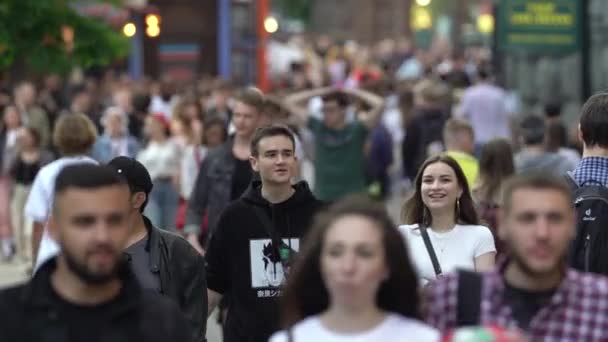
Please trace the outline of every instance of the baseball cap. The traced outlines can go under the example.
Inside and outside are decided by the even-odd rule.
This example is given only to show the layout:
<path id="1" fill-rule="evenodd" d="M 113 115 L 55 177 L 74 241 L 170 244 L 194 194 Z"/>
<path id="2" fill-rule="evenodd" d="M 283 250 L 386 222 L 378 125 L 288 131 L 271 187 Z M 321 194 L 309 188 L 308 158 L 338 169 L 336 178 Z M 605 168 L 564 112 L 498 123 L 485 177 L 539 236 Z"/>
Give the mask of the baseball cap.
<path id="1" fill-rule="evenodd" d="M 145 166 L 138 161 L 136 159 L 124 156 L 120 156 L 111 160 L 108 164 L 108 166 L 116 170 L 116 172 L 125 178 L 130 188 L 134 188 L 142 191 L 148 194 L 152 191 L 153 185 L 150 175 Z"/>

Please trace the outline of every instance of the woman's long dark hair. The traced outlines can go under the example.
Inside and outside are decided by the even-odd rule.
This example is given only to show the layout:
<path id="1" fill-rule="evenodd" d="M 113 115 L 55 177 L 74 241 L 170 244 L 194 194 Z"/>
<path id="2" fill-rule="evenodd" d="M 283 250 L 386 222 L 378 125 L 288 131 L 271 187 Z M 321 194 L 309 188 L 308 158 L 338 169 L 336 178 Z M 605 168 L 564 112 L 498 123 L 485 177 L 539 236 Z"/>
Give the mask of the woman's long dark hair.
<path id="1" fill-rule="evenodd" d="M 384 206 L 365 197 L 353 196 L 340 201 L 333 205 L 326 211 L 316 216 L 313 226 L 305 240 L 286 285 L 282 299 L 283 323 L 286 328 L 307 317 L 321 313 L 329 307 L 330 301 L 329 294 L 321 275 L 321 264 L 320 260 L 324 242 L 328 229 L 338 220 L 346 216 L 355 215 L 364 217 L 372 221 L 382 234 L 385 253 L 385 261 L 389 270 L 389 278 L 380 285 L 377 295 L 377 304 L 380 309 L 413 318 L 419 318 L 419 300 L 417 276 L 410 261 L 404 240 L 386 211 Z"/>
<path id="2" fill-rule="evenodd" d="M 425 170 L 429 165 L 437 163 L 443 163 L 452 168 L 456 176 L 457 182 L 462 189 L 462 194 L 459 200 L 459 205 L 454 207 L 455 213 L 455 222 L 461 224 L 479 224 L 479 220 L 465 175 L 456 161 L 451 157 L 445 154 L 441 154 L 428 158 L 421 166 L 415 179 L 415 193 L 405 203 L 402 210 L 402 218 L 406 224 L 420 224 L 428 226 L 432 225 L 432 217 L 422 200 L 421 188 L 423 175 Z"/>
<path id="3" fill-rule="evenodd" d="M 479 161 L 479 179 L 481 186 L 478 196 L 481 197 L 477 200 L 482 200 L 492 202 L 498 193 L 505 180 L 515 173 L 513 157 L 513 151 L 509 142 L 505 139 L 495 139 L 488 142 L 482 149 Z"/>

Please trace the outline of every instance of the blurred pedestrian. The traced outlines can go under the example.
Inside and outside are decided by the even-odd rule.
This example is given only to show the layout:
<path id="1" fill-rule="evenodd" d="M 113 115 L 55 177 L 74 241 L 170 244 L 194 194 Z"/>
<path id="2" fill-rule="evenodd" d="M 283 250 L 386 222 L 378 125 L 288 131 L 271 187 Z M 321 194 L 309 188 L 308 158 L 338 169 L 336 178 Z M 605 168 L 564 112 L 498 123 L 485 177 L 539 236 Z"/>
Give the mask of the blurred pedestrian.
<path id="1" fill-rule="evenodd" d="M 227 128 L 231 120 L 232 122 L 233 111 L 230 105 L 233 90 L 230 82 L 220 79 L 213 82 L 210 101 L 209 104 L 209 108 L 206 108 L 207 118 L 218 118 L 222 120 Z"/>
<path id="2" fill-rule="evenodd" d="M 546 129 L 545 147 L 548 152 L 556 153 L 564 158 L 569 165 L 577 165 L 581 159 L 581 155 L 577 150 L 570 147 L 567 129 L 565 125 L 560 121 L 548 121 Z"/>
<path id="3" fill-rule="evenodd" d="M 25 342 L 47 340 L 62 341 L 172 341 L 181 342 L 192 341 L 189 326 L 175 303 L 152 292 L 142 291 L 136 279 L 125 262 L 122 250 L 131 230 L 129 223 L 129 188 L 114 171 L 108 168 L 92 165 L 73 165 L 63 169 L 56 178 L 52 217 L 49 222 L 49 229 L 53 237 L 61 245 L 62 252 L 45 263 L 29 283 L 5 290 L 0 293 L 0 340 Z"/>
<path id="4" fill-rule="evenodd" d="M 206 280 L 203 257 L 184 239 L 177 235 L 155 227 L 143 213 L 148 203 L 148 197 L 152 191 L 153 185 L 150 175 L 144 166 L 135 159 L 122 156 L 115 158 L 109 162 L 108 166 L 120 176 L 125 178 L 130 191 L 131 207 L 129 217 L 131 229 L 125 247 L 125 253 L 134 274 L 142 287 L 164 295 L 172 299 L 178 304 L 190 323 L 193 342 L 203 342 L 205 338 L 207 310 Z"/>
<path id="5" fill-rule="evenodd" d="M 412 117 L 407 121 L 405 131 L 406 131 L 401 150 L 402 155 L 403 169 L 407 178 L 413 180 L 423 162 L 429 157 L 439 153 L 444 150 L 443 138 L 442 133 L 448 116 L 445 110 L 446 96 L 447 88 L 439 82 L 434 80 L 426 79 L 417 84 L 414 89 L 414 105 Z"/>
<path id="6" fill-rule="evenodd" d="M 128 129 L 127 115 L 120 107 L 109 107 L 101 118 L 101 122 L 104 129 L 103 134 L 96 141 L 92 151 L 92 157 L 101 163 L 107 163 L 112 159 L 119 156 L 136 157 L 141 148 L 140 142 L 133 136 L 129 134 Z"/>
<path id="7" fill-rule="evenodd" d="M 36 90 L 35 85 L 27 81 L 21 83 L 15 87 L 14 96 L 15 104 L 21 116 L 21 120 L 22 124 L 35 128 L 41 134 L 41 146 L 45 148 L 49 146 L 51 133 L 51 126 L 46 112 L 36 104 Z"/>
<path id="8" fill-rule="evenodd" d="M 437 155 L 426 160 L 421 167 L 415 180 L 415 193 L 404 203 L 403 214 L 405 224 L 399 227 L 408 245 L 422 285 L 426 285 L 459 268 L 480 272 L 491 269 L 494 265 L 496 251 L 492 234 L 487 227 L 479 225 L 479 221 L 464 173 L 453 158 L 446 155 Z"/>
<path id="9" fill-rule="evenodd" d="M 145 133 L 149 140 L 148 144 L 137 156 L 137 160 L 143 164 L 148 171 L 154 184 L 145 213 L 155 227 L 171 231 L 176 231 L 175 223 L 179 202 L 179 195 L 178 190 L 180 166 L 181 152 L 178 145 L 174 142 L 170 140 L 169 131 L 169 121 L 160 113 L 151 115 L 146 118 L 145 129 Z"/>
<path id="10" fill-rule="evenodd" d="M 446 154 L 456 160 L 463 171 L 466 177 L 469 188 L 472 188 L 479 174 L 479 164 L 477 160 L 474 156 L 475 143 L 474 136 L 474 132 L 472 126 L 466 121 L 460 119 L 452 118 L 446 122 L 443 132 L 443 136 L 446 152 Z"/>
<path id="11" fill-rule="evenodd" d="M 98 163 L 88 156 L 97 136 L 96 128 L 89 118 L 82 114 L 62 115 L 57 121 L 53 136 L 53 143 L 61 154 L 60 158 L 43 167 L 37 174 L 26 202 L 24 211 L 27 218 L 33 221 L 32 238 L 32 254 L 35 260 L 35 270 L 48 259 L 57 254 L 59 248 L 57 244 L 50 236 L 45 226 L 50 215 L 53 203 L 55 178 L 64 167 L 76 163 Z"/>
<path id="12" fill-rule="evenodd" d="M 514 159 L 516 173 L 539 172 L 555 175 L 564 175 L 569 171 L 573 170 L 577 166 L 558 153 L 547 151 L 545 143 L 546 128 L 544 119 L 539 116 L 533 115 L 528 115 L 521 120 L 520 127 L 521 141 L 522 147 L 520 151 L 515 154 Z"/>
<path id="13" fill-rule="evenodd" d="M 420 312 L 416 273 L 409 259 L 406 247 L 383 205 L 364 198 L 350 197 L 336 203 L 327 211 L 317 217 L 288 280 L 283 301 L 283 319 L 286 330 L 273 335 L 270 342 L 339 341 L 400 341 L 404 339 L 411 341 L 439 341 L 439 333 L 418 321 Z"/>
<path id="14" fill-rule="evenodd" d="M 40 143 L 40 136 L 34 128 L 28 127 L 23 127 L 20 131 L 17 140 L 17 156 L 10 166 L 10 173 L 13 180 L 13 185 L 11 203 L 11 220 L 14 231 L 14 239 L 16 250 L 16 255 L 24 261 L 31 262 L 33 258 L 31 241 L 32 239 L 32 230 L 31 221 L 24 214 L 25 205 L 33 183 L 40 169 L 49 163 L 53 161 L 53 155 L 47 150 L 41 148 Z"/>
<path id="15" fill-rule="evenodd" d="M 222 120 L 218 118 L 211 118 L 204 121 L 203 128 L 203 143 L 208 149 L 212 149 L 217 147 L 223 144 L 227 139 L 227 132 L 224 124 Z"/>
<path id="16" fill-rule="evenodd" d="M 476 84 L 466 89 L 462 97 L 460 107 L 456 112 L 457 116 L 465 119 L 470 122 L 474 130 L 475 136 L 476 151 L 475 155 L 479 155 L 482 145 L 495 138 L 511 139 L 511 120 L 514 113 L 510 113 L 507 108 L 506 95 L 503 89 L 492 83 L 490 73 L 485 66 L 478 70 L 477 75 Z"/>
<path id="17" fill-rule="evenodd" d="M 2 123 L 0 127 L 0 255 L 2 259 L 7 261 L 11 259 L 15 253 L 13 223 L 11 217 L 10 204 L 12 192 L 12 186 L 13 180 L 10 173 L 10 168 L 16 158 L 18 151 L 18 137 L 22 127 L 21 117 L 16 106 L 12 105 L 8 105 L 4 110 L 2 118 Z"/>
<path id="18" fill-rule="evenodd" d="M 501 255 L 506 251 L 503 243 L 498 236 L 498 230 L 500 225 L 499 218 L 499 211 L 501 207 L 502 191 L 504 182 L 515 173 L 515 169 L 513 159 L 513 151 L 508 140 L 504 139 L 494 139 L 483 146 L 480 157 L 480 164 L 479 177 L 472 190 L 473 194 L 481 221 L 489 227 L 493 234 L 497 251 L 497 255 Z"/>
<path id="19" fill-rule="evenodd" d="M 575 234 L 575 216 L 569 187 L 562 178 L 544 174 L 530 174 L 513 177 L 504 187 L 502 212 L 504 216 L 499 231 L 501 238 L 506 242 L 510 252 L 510 257 L 502 260 L 491 272 L 475 275 L 465 283 L 461 273 L 451 274 L 437 281 L 430 290 L 427 322 L 443 332 L 461 325 L 463 321 L 461 314 L 467 313 L 466 325 L 495 324 L 510 328 L 517 328 L 525 333 L 530 341 L 590 341 L 608 340 L 608 280 L 597 275 L 580 273 L 567 267 L 565 263 L 571 241 Z"/>
<path id="20" fill-rule="evenodd" d="M 334 201 L 350 193 L 365 193 L 365 161 L 364 146 L 367 140 L 369 132 L 380 122 L 384 101 L 380 96 L 358 89 L 338 90 L 331 88 L 320 88 L 292 94 L 285 98 L 284 103 L 291 113 L 296 124 L 301 127 L 308 127 L 314 135 L 315 153 L 314 165 L 315 173 L 315 194 L 321 201 Z M 350 122 L 346 119 L 347 108 L 349 104 L 349 97 L 362 101 L 370 108 L 366 113 L 359 115 L 356 121 Z M 323 107 L 323 119 L 321 120 L 311 115 L 307 108 L 301 104 L 306 101 L 317 96 L 322 97 Z"/>
<path id="21" fill-rule="evenodd" d="M 265 96 L 259 89 L 251 87 L 241 91 L 236 98 L 233 119 L 235 133 L 228 141 L 210 152 L 202 163 L 190 198 L 184 230 L 190 243 L 202 253 L 203 249 L 199 241 L 199 237 L 205 214 L 208 214 L 208 232 L 209 238 L 213 235 L 220 215 L 230 202 L 239 198 L 248 187 L 252 179 L 253 174 L 249 160 L 251 153 L 251 140 L 255 131 L 262 123 L 265 118 L 263 111 L 265 104 Z"/>

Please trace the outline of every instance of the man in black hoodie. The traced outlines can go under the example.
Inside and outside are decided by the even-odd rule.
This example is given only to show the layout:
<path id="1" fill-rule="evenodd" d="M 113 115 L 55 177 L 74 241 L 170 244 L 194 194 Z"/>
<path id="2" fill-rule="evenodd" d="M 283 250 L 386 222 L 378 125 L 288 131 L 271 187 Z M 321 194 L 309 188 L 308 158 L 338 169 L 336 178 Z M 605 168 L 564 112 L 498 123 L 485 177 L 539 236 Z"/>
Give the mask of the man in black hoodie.
<path id="1" fill-rule="evenodd" d="M 295 173 L 297 162 L 294 152 L 295 143 L 293 134 L 286 126 L 272 125 L 258 129 L 252 140 L 250 161 L 253 170 L 260 173 L 260 181 L 253 181 L 241 198 L 231 203 L 220 216 L 215 234 L 211 238 L 206 256 L 207 262 L 208 310 L 210 314 L 224 295 L 229 298 L 228 316 L 224 328 L 224 342 L 266 342 L 271 334 L 279 329 L 278 304 L 282 286 L 288 273 L 291 259 L 299 249 L 300 239 L 306 231 L 312 218 L 322 204 L 311 193 L 305 181 L 292 185 L 291 180 Z"/>

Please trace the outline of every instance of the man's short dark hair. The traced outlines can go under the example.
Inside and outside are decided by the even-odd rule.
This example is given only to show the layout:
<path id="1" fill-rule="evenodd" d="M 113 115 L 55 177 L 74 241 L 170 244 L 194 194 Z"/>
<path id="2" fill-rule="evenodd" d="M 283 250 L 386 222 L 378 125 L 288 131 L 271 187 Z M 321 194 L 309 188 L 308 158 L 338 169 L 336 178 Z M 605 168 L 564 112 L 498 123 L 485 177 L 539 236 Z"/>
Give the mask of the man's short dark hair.
<path id="1" fill-rule="evenodd" d="M 538 145 L 544 143 L 545 131 L 546 131 L 544 119 L 536 115 L 527 115 L 520 123 L 521 135 L 523 139 L 525 145 Z"/>
<path id="2" fill-rule="evenodd" d="M 586 146 L 589 147 L 597 146 L 603 148 L 608 148 L 608 93 L 600 93 L 592 96 L 586 101 L 582 108 L 580 120 L 580 128 L 582 135 L 582 139 Z"/>
<path id="3" fill-rule="evenodd" d="M 477 71 L 477 75 L 478 79 L 482 80 L 486 80 L 490 78 L 491 74 L 489 67 L 485 66 L 480 66 L 478 70 Z"/>
<path id="4" fill-rule="evenodd" d="M 547 173 L 527 173 L 525 174 L 517 175 L 510 178 L 504 184 L 502 195 L 502 200 L 503 208 L 506 213 L 510 212 L 512 205 L 512 198 L 515 191 L 523 189 L 546 190 L 555 190 L 564 195 L 567 199 L 571 199 L 571 190 L 564 178 L 545 174 Z"/>
<path id="5" fill-rule="evenodd" d="M 545 105 L 544 109 L 544 113 L 547 118 L 555 118 L 560 116 L 561 114 L 561 105 L 557 103 L 549 103 Z"/>
<path id="6" fill-rule="evenodd" d="M 348 98 L 344 93 L 338 91 L 334 91 L 329 93 L 322 96 L 322 100 L 325 104 L 325 102 L 330 102 L 335 101 L 339 106 L 339 107 L 343 108 L 347 107 L 349 103 Z"/>
<path id="7" fill-rule="evenodd" d="M 81 163 L 69 165 L 62 169 L 56 177 L 54 193 L 55 197 L 65 192 L 70 189 L 74 188 L 87 190 L 91 190 L 118 185 L 128 186 L 125 180 L 121 177 L 112 169 L 108 167 L 89 163 Z"/>
<path id="8" fill-rule="evenodd" d="M 294 134 L 287 126 L 278 124 L 271 124 L 273 125 L 264 126 L 257 129 L 252 139 L 251 146 L 251 152 L 252 156 L 257 157 L 259 154 L 259 142 L 263 139 L 267 137 L 280 136 L 284 136 L 290 139 L 293 145 L 295 153 L 295 139 Z"/>

